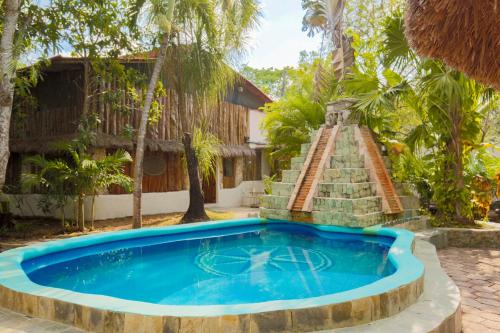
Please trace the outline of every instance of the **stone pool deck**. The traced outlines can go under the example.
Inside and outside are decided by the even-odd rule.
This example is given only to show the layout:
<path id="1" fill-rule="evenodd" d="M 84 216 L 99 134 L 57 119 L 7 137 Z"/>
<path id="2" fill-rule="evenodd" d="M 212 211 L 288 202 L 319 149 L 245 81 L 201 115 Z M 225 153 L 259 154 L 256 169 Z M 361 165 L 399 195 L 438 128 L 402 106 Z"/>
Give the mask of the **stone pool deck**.
<path id="1" fill-rule="evenodd" d="M 416 240 L 415 255 L 425 264 L 424 292 L 417 302 L 401 312 L 391 317 L 369 323 L 364 325 L 333 330 L 326 330 L 315 333 L 328 333 L 332 332 L 341 333 L 430 333 L 444 332 L 443 333 L 460 333 L 461 312 L 460 307 L 460 294 L 456 285 L 449 277 L 441 267 L 434 245 L 422 240 Z M 475 333 L 483 333 L 478 331 Z"/>
<path id="2" fill-rule="evenodd" d="M 6 309 L 0 308 L 0 332 L 3 333 L 84 333 L 84 331 L 74 327 L 51 321 L 26 316 Z"/>
<path id="3" fill-rule="evenodd" d="M 458 286 L 460 290 L 462 298 L 463 322 L 463 333 L 500 333 L 500 250 L 484 249 L 458 248 L 448 248 L 438 251 L 438 254 L 442 265 L 445 270 Z"/>

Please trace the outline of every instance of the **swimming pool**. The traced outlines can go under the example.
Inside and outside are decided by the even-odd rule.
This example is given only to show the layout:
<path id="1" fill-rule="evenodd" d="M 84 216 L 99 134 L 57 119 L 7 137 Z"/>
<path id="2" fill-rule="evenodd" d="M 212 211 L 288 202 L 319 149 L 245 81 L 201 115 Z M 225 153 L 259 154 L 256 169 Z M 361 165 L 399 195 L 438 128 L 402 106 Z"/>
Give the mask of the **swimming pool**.
<path id="1" fill-rule="evenodd" d="M 316 309 L 386 294 L 390 303 L 390 293 L 396 291 L 398 310 L 385 309 L 388 315 L 405 307 L 399 304 L 402 287 L 408 291 L 408 304 L 419 295 L 418 282 L 423 277 L 423 266 L 411 253 L 413 234 L 407 231 L 392 229 L 355 229 L 259 219 L 236 220 L 99 234 L 45 243 L 0 253 L 0 284 L 7 290 L 32 296 L 40 303 L 40 298 L 53 300 L 56 318 L 58 301 L 99 311 L 148 316 L 182 318 L 221 318 L 228 315 L 239 316 L 266 313 L 290 313 L 291 319 L 293 309 Z M 370 319 L 374 320 L 372 300 Z M 331 324 L 333 310 L 329 310 Z"/>

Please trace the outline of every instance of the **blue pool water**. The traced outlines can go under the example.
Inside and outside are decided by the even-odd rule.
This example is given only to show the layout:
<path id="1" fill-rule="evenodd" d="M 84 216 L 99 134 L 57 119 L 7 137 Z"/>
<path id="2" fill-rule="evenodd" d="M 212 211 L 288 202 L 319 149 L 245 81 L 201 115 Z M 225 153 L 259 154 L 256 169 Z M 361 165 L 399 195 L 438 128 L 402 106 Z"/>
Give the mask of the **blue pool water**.
<path id="1" fill-rule="evenodd" d="M 321 231 L 305 225 L 272 223 L 248 225 L 122 240 L 48 254 L 22 262 L 22 267 L 31 281 L 40 285 L 64 289 L 83 293 L 105 295 L 130 300 L 169 305 L 203 305 L 251 303 L 278 300 L 300 299 L 337 293 L 370 284 L 395 272 L 395 268 L 388 259 L 388 253 L 394 238 L 381 236 L 369 236 Z"/>

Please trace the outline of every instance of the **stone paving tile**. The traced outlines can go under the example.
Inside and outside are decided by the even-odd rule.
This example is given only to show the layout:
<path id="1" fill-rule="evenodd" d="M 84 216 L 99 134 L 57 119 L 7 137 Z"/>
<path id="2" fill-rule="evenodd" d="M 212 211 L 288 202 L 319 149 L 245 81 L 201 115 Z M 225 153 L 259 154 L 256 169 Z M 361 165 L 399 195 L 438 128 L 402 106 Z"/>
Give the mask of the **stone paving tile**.
<path id="1" fill-rule="evenodd" d="M 455 282 L 459 288 L 462 296 L 463 326 L 463 333 L 500 333 L 500 250 L 486 249 L 449 248 L 440 250 L 439 249 L 438 254 L 443 268 Z"/>
<path id="2" fill-rule="evenodd" d="M 27 316 L 7 310 L 7 309 L 0 308 L 0 333 L 83 333 L 83 331 L 74 327 L 62 324 L 40 319 Z"/>

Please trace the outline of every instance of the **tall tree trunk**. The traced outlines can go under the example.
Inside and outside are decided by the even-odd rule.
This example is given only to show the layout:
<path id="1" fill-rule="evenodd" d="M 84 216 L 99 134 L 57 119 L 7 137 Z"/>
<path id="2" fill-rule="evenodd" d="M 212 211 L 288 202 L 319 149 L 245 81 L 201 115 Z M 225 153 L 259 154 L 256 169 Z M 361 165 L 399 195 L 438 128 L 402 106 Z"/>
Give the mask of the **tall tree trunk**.
<path id="1" fill-rule="evenodd" d="M 84 66 L 84 74 L 83 91 L 84 99 L 83 97 L 82 111 L 83 117 L 87 117 L 89 112 L 89 108 L 90 82 L 90 65 L 88 57 L 85 57 L 83 64 Z"/>
<path id="2" fill-rule="evenodd" d="M 142 190 L 143 168 L 144 144 L 150 108 L 152 103 L 156 86 L 159 79 L 162 68 L 166 58 L 169 41 L 169 34 L 164 34 L 162 40 L 161 46 L 155 62 L 151 78 L 149 83 L 144 105 L 142 111 L 140 125 L 138 130 L 136 151 L 134 159 L 134 182 L 133 205 L 133 228 L 142 228 L 142 213 L 141 208 Z"/>
<path id="3" fill-rule="evenodd" d="M 95 201 L 96 197 L 95 193 L 92 197 L 91 215 L 91 230 L 94 230 L 95 214 Z"/>
<path id="4" fill-rule="evenodd" d="M 3 23 L 3 29 L 0 44 L 0 188 L 5 184 L 5 177 L 10 153 L 9 150 L 9 136 L 10 124 L 14 91 L 14 86 L 13 79 L 15 75 L 15 68 L 13 52 L 14 40 L 20 7 L 20 0 L 3 0 L 5 17 Z"/>
<path id="5" fill-rule="evenodd" d="M 452 122 L 451 127 L 451 139 L 450 152 L 453 157 L 453 172 L 455 191 L 462 192 L 465 186 L 464 177 L 463 152 L 463 145 L 461 135 L 462 116 L 460 110 L 455 110 L 450 116 Z M 458 222 L 466 223 L 472 221 L 466 217 L 463 216 L 462 207 L 463 209 L 461 200 L 455 200 L 455 214 L 454 219 Z"/>
<path id="6" fill-rule="evenodd" d="M 85 198 L 84 194 L 79 194 L 78 197 L 78 208 L 77 206 L 78 214 L 78 227 L 79 231 L 85 231 L 85 226 L 84 199 Z"/>
<path id="7" fill-rule="evenodd" d="M 183 142 L 188 171 L 189 183 L 189 195 L 190 201 L 188 209 L 181 221 L 183 223 L 197 222 L 209 220 L 204 208 L 204 197 L 200 181 L 198 161 L 192 143 L 191 133 L 184 133 Z"/>

